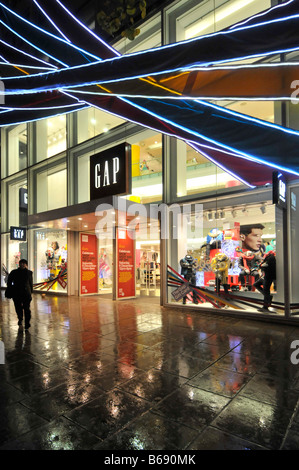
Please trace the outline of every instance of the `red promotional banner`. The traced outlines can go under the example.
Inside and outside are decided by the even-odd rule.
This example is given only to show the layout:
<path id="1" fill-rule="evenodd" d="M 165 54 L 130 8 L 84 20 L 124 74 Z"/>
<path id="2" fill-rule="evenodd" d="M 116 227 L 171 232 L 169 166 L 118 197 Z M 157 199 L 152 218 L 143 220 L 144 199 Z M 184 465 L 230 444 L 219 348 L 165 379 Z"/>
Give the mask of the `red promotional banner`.
<path id="1" fill-rule="evenodd" d="M 94 294 L 98 293 L 98 264 L 97 243 L 97 239 L 96 235 L 86 234 L 81 234 L 81 294 Z"/>
<path id="2" fill-rule="evenodd" d="M 136 293 L 135 284 L 135 245 L 133 237 L 133 233 L 125 229 L 117 229 L 117 254 L 118 258 L 117 269 L 117 299 L 135 297 Z"/>

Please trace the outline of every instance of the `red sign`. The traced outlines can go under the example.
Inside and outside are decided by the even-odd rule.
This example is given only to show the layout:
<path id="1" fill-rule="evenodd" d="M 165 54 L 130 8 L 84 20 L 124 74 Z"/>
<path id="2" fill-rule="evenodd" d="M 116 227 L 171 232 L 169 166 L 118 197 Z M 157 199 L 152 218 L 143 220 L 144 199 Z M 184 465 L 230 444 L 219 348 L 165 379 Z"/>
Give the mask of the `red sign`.
<path id="1" fill-rule="evenodd" d="M 94 294 L 98 293 L 98 266 L 97 243 L 97 239 L 96 235 L 86 234 L 81 234 L 81 294 Z"/>
<path id="2" fill-rule="evenodd" d="M 61 286 L 64 290 L 65 289 L 67 285 L 67 283 L 63 278 L 59 276 L 57 279 L 57 281 Z"/>
<path id="3" fill-rule="evenodd" d="M 133 237 L 133 233 L 125 229 L 117 229 L 117 254 L 118 258 L 117 269 L 117 299 L 135 297 L 136 293 L 135 284 L 135 245 Z"/>

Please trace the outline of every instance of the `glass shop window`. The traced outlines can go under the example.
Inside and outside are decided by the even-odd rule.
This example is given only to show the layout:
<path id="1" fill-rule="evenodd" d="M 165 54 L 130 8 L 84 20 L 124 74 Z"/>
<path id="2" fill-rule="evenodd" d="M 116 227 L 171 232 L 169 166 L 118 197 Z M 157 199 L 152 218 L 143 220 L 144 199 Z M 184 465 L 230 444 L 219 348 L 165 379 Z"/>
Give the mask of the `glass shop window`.
<path id="1" fill-rule="evenodd" d="M 238 187 L 238 188 L 246 186 L 232 175 L 216 165 L 202 154 L 183 142 L 178 140 L 177 143 L 177 162 L 176 185 L 177 189 L 176 193 L 177 197 L 180 197 L 217 190 Z"/>
<path id="2" fill-rule="evenodd" d="M 34 279 L 35 289 L 44 291 L 67 292 L 67 232 L 63 230 L 44 229 L 40 228 L 35 230 L 33 235 L 34 243 Z"/>
<path id="3" fill-rule="evenodd" d="M 95 108 L 91 107 L 82 110 L 77 113 L 77 142 L 78 144 L 102 134 L 107 134 L 112 129 L 126 122 L 118 117 Z"/>
<path id="4" fill-rule="evenodd" d="M 1 149 L 3 157 L 2 160 L 2 177 L 14 174 L 26 168 L 27 166 L 27 124 L 21 124 L 16 126 L 11 126 L 7 128 L 3 128 L 1 131 Z"/>
<path id="5" fill-rule="evenodd" d="M 31 173 L 31 179 L 33 187 L 32 213 L 37 213 L 55 209 L 66 206 L 67 204 L 67 177 L 66 162 L 64 158 L 59 160 L 55 160 L 46 165 L 43 165 L 38 168 L 34 168 Z"/>
<path id="6" fill-rule="evenodd" d="M 162 184 L 162 135 L 153 133 L 152 131 L 145 131 L 145 132 L 128 140 L 131 145 L 132 185 L 132 192 L 128 199 L 143 204 L 154 202 L 162 200 L 162 193 L 163 189 Z"/>
<path id="7" fill-rule="evenodd" d="M 48 158 L 49 158 L 66 150 L 66 115 L 63 115 L 41 120 L 35 123 L 36 127 L 36 146 L 35 157 L 34 162 L 37 163 Z"/>
<path id="8" fill-rule="evenodd" d="M 271 201 L 256 204 L 217 208 L 209 210 L 198 204 L 178 220 L 178 230 L 176 237 L 172 236 L 169 241 L 168 258 L 168 301 L 195 305 L 199 307 L 235 309 L 246 311 L 258 310 L 263 308 L 264 295 L 259 290 L 260 284 L 256 283 L 263 277 L 263 270 L 260 265 L 269 253 L 275 255 L 276 245 L 275 208 Z M 278 285 L 275 280 L 270 287 L 270 293 L 272 298 L 271 309 L 280 315 L 284 314 L 275 300 Z M 173 291 L 184 284 L 186 280 L 195 287 L 181 297 L 176 297 Z"/>
<path id="9" fill-rule="evenodd" d="M 195 8 L 186 8 L 184 13 L 177 20 L 177 40 L 181 40 L 188 39 L 208 34 L 219 31 L 271 7 L 271 0 L 249 0 L 245 2 L 241 0 L 215 0 L 207 2 L 200 2 Z M 181 2 L 186 4 L 187 2 Z"/>
<path id="10" fill-rule="evenodd" d="M 28 205 L 27 178 L 23 172 L 19 177 L 8 180 L 2 181 L 2 194 L 3 196 L 1 209 L 2 219 L 2 231 L 9 231 L 11 225 L 17 227 L 27 225 Z"/>
<path id="11" fill-rule="evenodd" d="M 119 51 L 122 55 L 129 54 L 140 51 L 147 50 L 161 46 L 161 15 L 157 14 L 149 20 L 142 23 L 141 27 L 139 29 L 139 33 L 133 41 L 127 38 L 121 39 L 118 43 L 114 45 L 114 48 Z"/>

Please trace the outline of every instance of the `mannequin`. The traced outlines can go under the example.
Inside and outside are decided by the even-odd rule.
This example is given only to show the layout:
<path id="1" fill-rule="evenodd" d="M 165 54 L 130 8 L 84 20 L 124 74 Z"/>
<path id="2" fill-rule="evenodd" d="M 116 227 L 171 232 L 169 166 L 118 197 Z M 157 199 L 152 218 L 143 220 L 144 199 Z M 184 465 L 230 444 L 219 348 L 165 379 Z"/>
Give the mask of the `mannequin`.
<path id="1" fill-rule="evenodd" d="M 196 286 L 196 270 L 197 264 L 191 253 L 191 251 L 188 251 L 184 258 L 183 257 L 180 261 L 181 270 L 181 274 L 190 284 L 191 285 Z M 197 296 L 195 291 L 193 291 L 193 300 L 194 304 L 198 304 L 198 301 Z M 187 297 L 183 297 L 183 304 L 186 304 L 186 301 Z"/>
<path id="2" fill-rule="evenodd" d="M 251 290 L 251 286 L 249 282 L 249 276 L 253 276 L 256 282 L 260 274 L 258 274 L 259 264 L 261 261 L 261 257 L 257 254 L 251 251 L 243 251 L 240 255 L 238 259 L 238 265 L 241 271 L 239 275 L 241 286 L 245 290 Z"/>
<path id="3" fill-rule="evenodd" d="M 218 294 L 220 290 L 220 284 L 222 284 L 225 292 L 226 293 L 228 294 L 229 287 L 228 280 L 228 269 L 229 269 L 231 265 L 231 261 L 229 257 L 225 254 L 220 252 L 216 254 L 216 255 L 212 260 L 211 264 L 212 268 L 215 273 L 215 276 L 216 290 Z"/>
<path id="4" fill-rule="evenodd" d="M 207 242 L 210 246 L 210 250 L 215 249 L 220 249 L 221 247 L 221 243 L 223 239 L 223 233 L 222 231 L 217 229 L 218 228 L 214 228 L 210 230 L 207 236 Z"/>

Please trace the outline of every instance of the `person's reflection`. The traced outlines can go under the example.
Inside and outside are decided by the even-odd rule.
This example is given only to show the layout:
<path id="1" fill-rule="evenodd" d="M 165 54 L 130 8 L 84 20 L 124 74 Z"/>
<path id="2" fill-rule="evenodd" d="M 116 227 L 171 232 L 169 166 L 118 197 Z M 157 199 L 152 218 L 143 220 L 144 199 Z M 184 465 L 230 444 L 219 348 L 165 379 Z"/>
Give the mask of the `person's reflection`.
<path id="1" fill-rule="evenodd" d="M 24 333 L 22 329 L 19 329 L 16 337 L 14 350 L 7 352 L 7 358 L 8 374 L 10 379 L 16 379 L 22 375 L 26 375 L 33 372 L 34 366 L 34 362 L 30 361 L 31 347 L 31 336 L 29 332 Z"/>
<path id="2" fill-rule="evenodd" d="M 29 332 L 30 331 L 25 331 L 24 333 L 22 328 L 19 328 L 16 339 L 15 344 L 15 351 L 18 353 L 25 352 L 30 355 L 31 343 L 31 336 Z"/>

